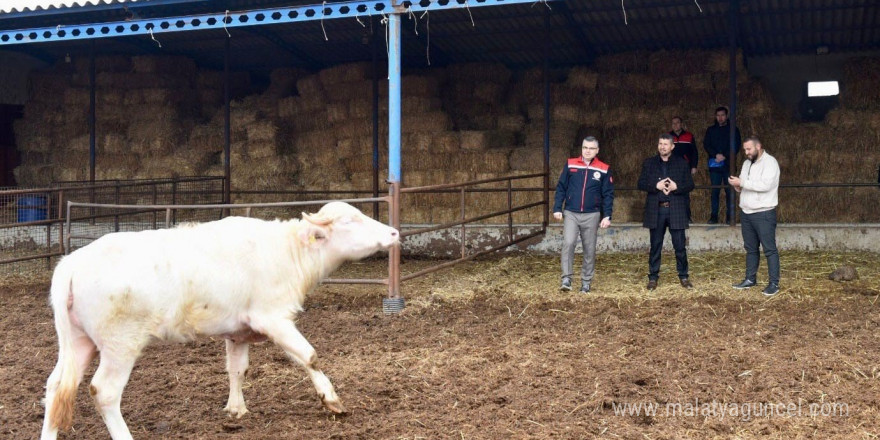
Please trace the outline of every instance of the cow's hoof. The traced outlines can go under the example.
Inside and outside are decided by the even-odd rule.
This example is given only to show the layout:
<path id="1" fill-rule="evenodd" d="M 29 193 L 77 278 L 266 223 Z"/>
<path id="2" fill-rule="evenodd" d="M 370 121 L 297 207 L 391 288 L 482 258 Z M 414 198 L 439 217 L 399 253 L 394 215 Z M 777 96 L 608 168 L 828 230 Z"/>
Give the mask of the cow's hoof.
<path id="1" fill-rule="evenodd" d="M 230 417 L 234 417 L 237 419 L 239 419 L 249 412 L 245 407 L 237 408 L 232 408 L 228 406 L 227 407 L 223 409 L 228 413 Z"/>
<path id="2" fill-rule="evenodd" d="M 347 413 L 347 410 L 340 400 L 330 401 L 324 400 L 323 403 L 326 408 L 330 411 L 336 414 L 343 414 Z"/>

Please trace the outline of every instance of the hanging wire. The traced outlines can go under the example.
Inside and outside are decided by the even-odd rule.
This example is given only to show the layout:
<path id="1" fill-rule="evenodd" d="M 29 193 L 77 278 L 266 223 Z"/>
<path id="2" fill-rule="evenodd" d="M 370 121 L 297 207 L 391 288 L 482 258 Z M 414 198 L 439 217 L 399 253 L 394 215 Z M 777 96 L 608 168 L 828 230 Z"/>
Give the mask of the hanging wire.
<path id="1" fill-rule="evenodd" d="M 157 47 L 162 48 L 162 46 L 160 42 L 154 37 L 153 32 L 153 28 L 152 26 L 149 28 L 151 39 L 159 46 Z"/>
<path id="2" fill-rule="evenodd" d="M 546 0 L 537 0 L 529 7 L 532 7 L 537 4 L 540 3 L 546 6 L 548 10 L 552 10 L 552 9 L 548 1 Z"/>
<path id="3" fill-rule="evenodd" d="M 470 0 L 465 0 L 465 6 L 470 17 L 471 23 L 472 21 L 472 27 L 475 27 L 475 25 L 473 17 L 469 8 L 469 4 L 468 1 Z"/>
<path id="4" fill-rule="evenodd" d="M 321 18 L 320 22 L 324 37 L 325 41 L 329 41 L 328 37 L 327 36 L 326 30 L 324 26 L 324 18 L 325 12 L 326 0 L 322 1 Z"/>
<path id="5" fill-rule="evenodd" d="M 621 5 L 623 13 L 624 21 L 625 25 L 628 25 L 626 12 L 624 2 L 624 0 L 621 0 Z"/>
<path id="6" fill-rule="evenodd" d="M 701 14 L 703 13 L 703 11 L 699 4 L 697 0 L 694 0 L 694 2 L 698 8 Z"/>
<path id="7" fill-rule="evenodd" d="M 426 57 L 428 66 L 432 65 L 431 64 L 430 53 L 430 16 L 427 10 L 422 15 L 426 20 Z"/>
<path id="8" fill-rule="evenodd" d="M 224 29 L 226 33 L 228 38 L 231 38 L 231 34 L 229 32 L 227 28 L 227 22 L 230 21 L 229 18 L 229 10 L 226 10 L 225 12 L 223 21 L 224 25 Z"/>

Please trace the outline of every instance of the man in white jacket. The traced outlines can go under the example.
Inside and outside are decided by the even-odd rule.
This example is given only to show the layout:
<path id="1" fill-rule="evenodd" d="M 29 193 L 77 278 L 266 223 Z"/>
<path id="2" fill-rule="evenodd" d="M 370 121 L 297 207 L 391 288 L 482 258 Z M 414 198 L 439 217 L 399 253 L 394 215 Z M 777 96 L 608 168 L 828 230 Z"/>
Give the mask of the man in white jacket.
<path id="1" fill-rule="evenodd" d="M 780 263 L 775 239 L 777 220 L 778 190 L 780 170 L 777 160 L 763 149 L 761 142 L 755 135 L 746 139 L 743 145 L 747 160 L 743 164 L 739 177 L 729 177 L 729 183 L 737 192 L 741 192 L 740 202 L 742 235 L 746 252 L 746 268 L 745 279 L 732 287 L 739 289 L 747 289 L 757 284 L 757 273 L 760 257 L 758 248 L 760 244 L 767 259 L 769 282 L 763 292 L 765 296 L 771 297 L 779 293 Z"/>

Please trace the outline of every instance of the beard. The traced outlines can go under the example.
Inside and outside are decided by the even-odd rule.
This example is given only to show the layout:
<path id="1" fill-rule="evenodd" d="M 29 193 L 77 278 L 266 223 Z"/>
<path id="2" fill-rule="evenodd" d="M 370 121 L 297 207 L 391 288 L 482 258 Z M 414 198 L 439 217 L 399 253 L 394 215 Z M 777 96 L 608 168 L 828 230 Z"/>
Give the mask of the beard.
<path id="1" fill-rule="evenodd" d="M 755 162 L 758 157 L 758 154 L 756 153 L 752 154 L 747 155 L 747 157 L 751 162 Z"/>

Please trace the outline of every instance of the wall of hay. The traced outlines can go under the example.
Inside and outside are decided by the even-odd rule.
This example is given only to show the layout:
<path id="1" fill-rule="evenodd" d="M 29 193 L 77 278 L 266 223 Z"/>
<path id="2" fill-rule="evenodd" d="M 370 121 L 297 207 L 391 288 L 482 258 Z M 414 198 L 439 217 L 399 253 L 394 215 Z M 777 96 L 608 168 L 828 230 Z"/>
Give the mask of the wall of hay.
<path id="1" fill-rule="evenodd" d="M 671 117 L 679 114 L 701 143 L 704 130 L 713 120 L 714 108 L 729 102 L 727 52 L 690 51 L 684 52 L 627 53 L 600 58 L 593 66 L 556 69 L 552 72 L 551 186 L 569 154 L 578 154 L 579 138 L 592 134 L 601 140 L 600 157 L 612 165 L 619 190 L 615 205 L 615 221 L 641 221 L 643 194 L 622 189 L 635 186 L 642 160 L 655 153 L 657 135 L 668 130 Z M 370 64 L 353 63 L 313 72 L 284 68 L 272 72 L 270 86 L 260 93 L 246 94 L 232 102 L 232 190 L 364 190 L 372 188 L 372 144 Z M 540 69 L 513 71 L 499 64 L 461 64 L 403 75 L 402 168 L 405 187 L 538 172 L 542 171 L 543 95 Z M 222 78 L 219 72 L 202 71 L 186 58 L 152 57 L 101 57 L 98 61 L 98 179 L 201 175 L 221 175 L 223 136 Z M 842 97 L 842 103 L 822 124 L 793 124 L 789 112 L 775 103 L 763 81 L 750 77 L 740 61 L 738 65 L 738 123 L 744 135 L 757 133 L 783 166 L 783 182 L 873 182 L 879 161 L 880 115 L 877 102 L 880 77 L 860 74 L 862 67 L 878 64 L 878 59 L 853 60 L 845 81 L 854 93 Z M 26 115 L 15 126 L 24 161 L 15 173 L 22 186 L 45 185 L 57 180 L 85 180 L 88 167 L 88 82 L 86 62 L 77 62 L 31 75 Z M 851 190 L 783 190 L 780 212 L 783 221 L 808 222 L 845 221 L 878 222 L 876 188 Z M 405 195 L 403 223 L 435 223 L 456 219 L 460 212 L 458 195 Z M 466 196 L 469 213 L 486 213 L 506 207 L 506 194 L 477 193 Z M 387 83 L 380 86 L 380 180 L 387 177 Z M 692 201 L 695 221 L 708 219 L 708 191 L 694 191 Z M 515 214 L 516 222 L 538 222 L 543 218 L 539 208 Z M 238 92 L 249 90 L 249 76 L 239 73 L 234 80 Z M 535 200 L 538 195 L 516 192 L 513 201 L 523 203 Z M 701 168 L 696 183 L 709 184 L 707 172 Z M 540 187 L 540 179 L 517 183 L 521 187 Z"/>

